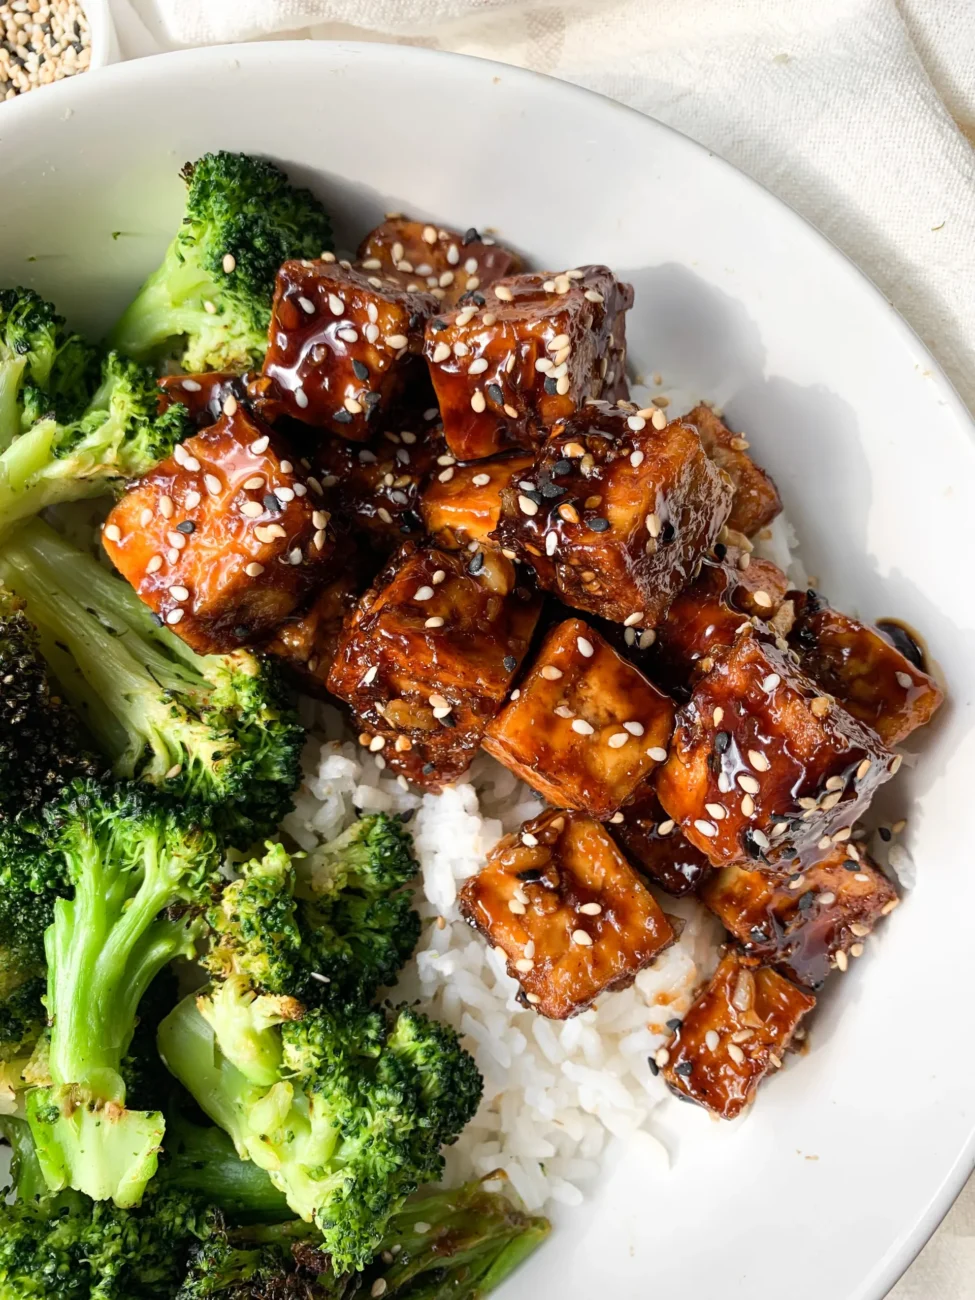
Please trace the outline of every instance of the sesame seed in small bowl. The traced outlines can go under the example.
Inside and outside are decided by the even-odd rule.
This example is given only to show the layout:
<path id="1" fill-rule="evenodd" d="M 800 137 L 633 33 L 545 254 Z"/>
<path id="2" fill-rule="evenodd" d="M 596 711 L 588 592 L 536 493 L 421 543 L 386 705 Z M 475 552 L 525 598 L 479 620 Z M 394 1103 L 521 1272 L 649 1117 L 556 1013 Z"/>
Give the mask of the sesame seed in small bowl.
<path id="1" fill-rule="evenodd" d="M 118 57 L 117 43 L 107 0 L 17 0 L 0 0 L 0 103 L 11 100 L 24 93 L 109 63 Z"/>

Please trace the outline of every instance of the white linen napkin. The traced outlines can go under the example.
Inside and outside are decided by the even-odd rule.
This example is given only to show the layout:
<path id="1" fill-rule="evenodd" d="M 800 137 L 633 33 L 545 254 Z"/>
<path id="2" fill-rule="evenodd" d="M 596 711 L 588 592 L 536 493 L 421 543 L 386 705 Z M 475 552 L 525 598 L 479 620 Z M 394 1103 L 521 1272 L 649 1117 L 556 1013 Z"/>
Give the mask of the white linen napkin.
<path id="1" fill-rule="evenodd" d="M 123 47 L 128 54 L 292 32 L 314 36 L 392 40 L 481 55 L 543 71 L 611 95 L 681 130 L 745 170 L 811 220 L 872 278 L 931 348 L 974 411 L 975 402 L 975 152 L 964 131 L 975 141 L 975 2 L 968 0 L 657 0 L 588 0 L 584 3 L 539 3 L 535 0 L 114 0 Z"/>
<path id="2" fill-rule="evenodd" d="M 929 346 L 975 412 L 975 29 L 975 0 L 578 0 L 577 4 L 527 0 L 111 0 L 123 51 L 129 57 L 171 48 L 282 35 L 397 41 L 494 58 L 574 81 L 632 105 L 691 136 L 759 180 L 821 229 L 871 277 Z M 971 1184 L 935 1237 L 888 1300 L 968 1300 L 975 1292 L 975 1184 Z"/>

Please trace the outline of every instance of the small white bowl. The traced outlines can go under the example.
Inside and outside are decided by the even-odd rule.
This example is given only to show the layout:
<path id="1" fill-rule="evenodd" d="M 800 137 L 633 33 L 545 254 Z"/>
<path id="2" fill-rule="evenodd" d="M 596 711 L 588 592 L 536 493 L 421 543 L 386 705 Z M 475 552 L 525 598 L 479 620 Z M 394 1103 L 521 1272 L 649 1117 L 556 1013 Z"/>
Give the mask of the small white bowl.
<path id="1" fill-rule="evenodd" d="M 90 58 L 88 71 L 94 71 L 120 60 L 120 52 L 114 22 L 108 0 L 78 0 L 88 22 L 90 37 Z"/>

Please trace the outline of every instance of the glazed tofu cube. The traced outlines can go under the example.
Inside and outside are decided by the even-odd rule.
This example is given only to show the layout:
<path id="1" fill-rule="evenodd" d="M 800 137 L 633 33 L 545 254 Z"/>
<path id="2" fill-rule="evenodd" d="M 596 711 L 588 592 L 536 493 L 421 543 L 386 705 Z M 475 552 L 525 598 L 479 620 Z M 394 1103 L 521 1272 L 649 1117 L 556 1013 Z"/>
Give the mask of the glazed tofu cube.
<path id="1" fill-rule="evenodd" d="M 558 425 L 540 452 L 534 474 L 505 491 L 497 536 L 503 549 L 533 566 L 541 586 L 558 593 L 564 603 L 630 626 L 652 626 L 692 576 L 701 557 L 717 540 L 730 508 L 732 494 L 729 480 L 705 454 L 695 429 L 678 421 L 657 429 L 652 418 L 625 408 L 591 404 L 577 415 Z"/>
<path id="2" fill-rule="evenodd" d="M 300 690 L 320 698 L 327 698 L 327 680 L 345 620 L 356 606 L 363 584 L 354 570 L 340 574 L 318 591 L 304 607 L 284 620 L 277 629 L 273 637 L 263 648 L 266 653 L 274 656 L 286 667 Z"/>
<path id="3" fill-rule="evenodd" d="M 683 417 L 684 421 L 694 426 L 709 457 L 729 475 L 734 487 L 734 495 L 727 526 L 749 538 L 781 513 L 782 503 L 774 481 L 747 453 L 748 440 L 733 432 L 708 406 L 700 405 Z"/>
<path id="4" fill-rule="evenodd" d="M 233 402 L 246 402 L 248 376 L 229 372 L 209 372 L 195 375 L 184 375 L 180 374 L 162 377 L 157 382 L 160 390 L 159 409 L 161 413 L 177 402 L 185 407 L 194 426 L 199 429 L 214 423 L 222 415 L 227 398 L 233 398 Z"/>
<path id="5" fill-rule="evenodd" d="M 539 599 L 517 584 L 513 565 L 494 552 L 480 552 L 481 562 L 465 554 L 407 543 L 378 577 L 346 625 L 329 676 L 328 689 L 351 706 L 364 743 L 390 767 L 433 789 L 456 778 L 466 769 L 480 745 L 484 727 L 500 707 L 530 643 L 540 608 Z"/>
<path id="6" fill-rule="evenodd" d="M 847 711 L 871 728 L 888 747 L 900 743 L 917 728 L 927 723 L 944 700 L 943 692 L 933 678 L 892 644 L 880 629 L 865 624 L 826 605 L 815 593 L 791 593 L 798 615 L 789 640 L 800 656 L 802 668 L 822 689 L 835 696 Z"/>
<path id="7" fill-rule="evenodd" d="M 150 608 L 198 654 L 224 652 L 262 640 L 321 583 L 332 563 L 336 540 L 329 517 L 308 477 L 295 467 L 294 454 L 282 437 L 240 406 L 176 448 L 173 455 L 132 485 L 111 512 L 102 531 L 103 544 L 111 560 Z"/>
<path id="8" fill-rule="evenodd" d="M 501 490 L 531 471 L 535 458 L 529 454 L 514 453 L 489 460 L 483 460 L 455 466 L 452 473 L 435 475 L 424 491 L 420 503 L 420 512 L 427 531 L 437 544 L 448 549 L 462 549 L 475 541 L 480 547 L 497 548 L 497 543 L 490 535 L 497 526 L 501 512 Z"/>
<path id="9" fill-rule="evenodd" d="M 521 271 L 521 259 L 509 249 L 481 236 L 473 227 L 463 233 L 428 223 L 401 218 L 385 220 L 367 236 L 358 249 L 359 267 L 368 273 L 390 279 L 411 291 L 428 290 L 436 295 L 446 308 L 453 307 L 463 295 L 484 289 L 500 278 Z"/>
<path id="10" fill-rule="evenodd" d="M 696 683 L 689 702 L 680 713 L 668 761 L 657 777 L 657 791 L 662 804 L 690 841 L 717 866 L 754 862 L 781 866 L 802 854 L 829 849 L 832 836 L 842 836 L 865 810 L 877 786 L 895 773 L 900 761 L 869 731 L 794 667 L 790 654 L 748 632 Z"/>
<path id="11" fill-rule="evenodd" d="M 262 411 L 270 418 L 289 417 L 353 441 L 366 442 L 380 426 L 391 427 L 395 416 L 415 404 L 431 405 L 421 354 L 425 322 L 439 304 L 430 294 L 410 292 L 333 261 L 287 261 L 278 272 L 267 351 L 260 383 Z"/>
<path id="12" fill-rule="evenodd" d="M 739 956 L 731 953 L 722 959 L 712 980 L 694 1002 L 666 1050 L 668 1060 L 662 1072 L 672 1092 L 701 1105 L 720 1118 L 733 1119 L 753 1101 L 758 1087 L 770 1069 L 778 1069 L 803 1016 L 813 1009 L 816 1000 L 770 968 L 750 969 Z"/>
<path id="13" fill-rule="evenodd" d="M 558 625 L 547 635 L 519 691 L 487 728 L 483 747 L 553 803 L 607 818 L 625 802 L 640 782 L 666 759 L 674 722 L 674 704 L 584 622 L 572 618 Z"/>
<path id="14" fill-rule="evenodd" d="M 661 909 L 600 824 L 584 814 L 549 810 L 497 844 L 481 872 L 464 883 L 460 903 L 465 918 L 507 956 L 508 973 L 520 982 L 525 1000 L 541 1015 L 562 1021 L 587 1009 L 600 994 L 625 987 L 675 939 L 674 931 Z"/>
<path id="15" fill-rule="evenodd" d="M 656 629 L 656 639 L 652 654 L 653 672 L 669 689 L 684 692 L 698 675 L 712 668 L 718 656 L 733 645 L 739 633 L 751 617 L 765 634 L 775 637 L 778 614 L 788 586 L 786 575 L 771 562 L 750 556 L 747 552 L 718 545 L 723 559 L 709 558 L 704 560 L 698 577 L 675 598 Z M 791 620 L 791 610 L 782 615 L 787 625 Z M 781 650 L 788 644 L 781 638 Z M 748 567 L 740 567 L 744 559 Z"/>
<path id="16" fill-rule="evenodd" d="M 783 880 L 765 872 L 729 866 L 704 883 L 700 896 L 752 958 L 777 967 L 798 984 L 815 989 L 821 986 L 832 968 L 848 969 L 848 954 L 857 957 L 863 953 L 864 942 L 879 918 L 892 912 L 899 902 L 894 886 L 876 867 L 861 848 L 842 843 L 817 862 Z"/>
<path id="17" fill-rule="evenodd" d="M 531 449 L 552 425 L 576 411 L 588 397 L 625 395 L 625 313 L 634 300 L 631 286 L 619 282 L 607 267 L 589 266 L 564 273 L 535 273 L 505 277 L 483 292 L 484 305 L 471 301 L 427 324 L 425 352 L 451 452 L 461 460 L 488 457 L 515 444 Z"/>
<path id="18" fill-rule="evenodd" d="M 335 438 L 324 438 L 316 450 L 313 470 L 325 490 L 326 503 L 336 519 L 349 527 L 353 536 L 383 560 L 406 540 L 424 532 L 419 512 L 420 492 L 430 477 L 446 473 L 455 462 L 447 452 L 439 425 L 425 425 L 422 421 L 412 429 L 388 430 L 366 446 Z"/>
<path id="19" fill-rule="evenodd" d="M 707 857 L 689 843 L 660 804 L 651 780 L 640 785 L 630 800 L 608 820 L 607 829 L 632 863 L 664 891 L 678 897 L 697 891 L 713 872 Z"/>

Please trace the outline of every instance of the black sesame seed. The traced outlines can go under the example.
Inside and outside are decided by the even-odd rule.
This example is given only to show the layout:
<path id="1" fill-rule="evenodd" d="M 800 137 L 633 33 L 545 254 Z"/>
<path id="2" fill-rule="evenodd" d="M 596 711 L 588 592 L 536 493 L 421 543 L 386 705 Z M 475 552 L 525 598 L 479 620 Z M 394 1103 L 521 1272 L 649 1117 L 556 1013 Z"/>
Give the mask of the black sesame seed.
<path id="1" fill-rule="evenodd" d="M 408 325 L 409 329 L 414 330 L 418 327 L 421 322 L 422 318 L 419 314 L 415 313 L 409 317 Z"/>
<path id="2" fill-rule="evenodd" d="M 150 621 L 156 626 L 163 627 L 163 619 L 158 613 L 150 613 Z M 65 651 L 67 651 L 67 646 L 61 646 Z"/>
<path id="3" fill-rule="evenodd" d="M 422 769 L 421 768 L 423 774 L 428 775 L 432 774 L 435 770 L 435 766 L 432 762 L 428 762 L 423 764 Z"/>
<path id="4" fill-rule="evenodd" d="M 676 530 L 673 524 L 668 521 L 663 524 L 660 536 L 660 542 L 663 544 L 671 543 L 676 535 Z"/>
<path id="5" fill-rule="evenodd" d="M 667 1028 L 674 1032 L 681 1028 L 682 1022 L 681 1018 L 671 1018 L 666 1021 Z"/>
<path id="6" fill-rule="evenodd" d="M 843 864 L 844 869 L 851 872 L 858 872 L 862 869 L 861 864 L 851 859 L 847 859 Z"/>
<path id="7" fill-rule="evenodd" d="M 720 754 L 725 753 L 730 745 L 731 739 L 730 733 L 724 731 L 720 731 L 715 735 L 714 742 L 714 748 Z"/>
<path id="8" fill-rule="evenodd" d="M 343 408 L 342 408 L 334 412 L 332 419 L 336 422 L 344 424 L 352 422 L 352 414 Z"/>
<path id="9" fill-rule="evenodd" d="M 648 1059 L 648 1065 L 652 1076 L 657 1077 L 659 1074 L 659 1069 L 653 1056 L 649 1056 Z"/>
<path id="10" fill-rule="evenodd" d="M 470 227 L 464 234 L 462 238 L 462 245 L 466 246 L 468 244 L 474 242 L 479 242 L 481 238 L 476 228 Z"/>
<path id="11" fill-rule="evenodd" d="M 545 482 L 540 485 L 540 490 L 543 497 L 549 499 L 554 499 L 565 495 L 565 490 L 553 483 L 549 482 Z"/>
<path id="12" fill-rule="evenodd" d="M 439 719 L 442 726 L 449 728 L 455 728 L 457 724 L 452 714 L 449 714 Z"/>
<path id="13" fill-rule="evenodd" d="M 598 532 L 603 532 L 608 530 L 610 526 L 608 519 L 596 516 L 588 521 L 588 525 L 591 530 Z"/>
<path id="14" fill-rule="evenodd" d="M 800 911 L 805 911 L 812 907 L 814 902 L 814 895 L 812 891 L 808 891 L 799 898 L 797 906 Z"/>
<path id="15" fill-rule="evenodd" d="M 361 360 L 353 360 L 352 365 L 353 372 L 356 378 L 361 381 L 368 379 L 369 373 L 368 367 Z"/>
<path id="16" fill-rule="evenodd" d="M 532 501 L 537 505 L 541 505 L 543 501 L 541 493 L 535 489 L 521 488 L 520 491 L 522 496 L 523 495 Z"/>
<path id="17" fill-rule="evenodd" d="M 487 384 L 486 391 L 488 396 L 494 404 L 503 405 L 504 401 L 504 395 L 501 386 L 496 383 Z"/>
<path id="18" fill-rule="evenodd" d="M 412 510 L 406 510 L 400 517 L 400 531 L 404 533 L 416 532 L 422 530 L 422 521 L 417 513 Z"/>
<path id="19" fill-rule="evenodd" d="M 472 558 L 468 566 L 468 574 L 475 576 L 480 573 L 484 566 L 485 559 L 483 551 L 478 551 Z"/>
<path id="20" fill-rule="evenodd" d="M 553 466 L 551 471 L 553 475 L 560 476 L 569 475 L 572 471 L 572 462 L 567 459 L 559 459 Z"/>
<path id="21" fill-rule="evenodd" d="M 719 560 L 724 560 L 727 553 L 727 546 L 722 543 L 716 543 L 713 548 L 715 556 Z"/>
<path id="22" fill-rule="evenodd" d="M 243 640 L 251 636 L 251 629 L 246 625 L 238 625 L 233 628 L 233 633 L 236 638 Z"/>
<path id="23" fill-rule="evenodd" d="M 694 1067 L 692 1062 L 687 1061 L 677 1064 L 674 1068 L 674 1073 L 685 1078 L 690 1076 L 693 1072 Z"/>
<path id="24" fill-rule="evenodd" d="M 263 499 L 263 503 L 265 510 L 271 513 L 280 513 L 282 509 L 282 504 L 277 496 L 272 492 L 268 492 Z"/>
<path id="25" fill-rule="evenodd" d="M 793 881 L 799 879 L 802 873 L 800 872 L 792 872 L 788 877 L 788 881 Z"/>
<path id="26" fill-rule="evenodd" d="M 754 943 L 763 943 L 767 941 L 768 935 L 762 927 L 758 926 L 753 926 L 750 931 L 750 935 Z"/>
<path id="27" fill-rule="evenodd" d="M 445 331 L 448 327 L 446 321 L 440 318 L 436 318 L 431 323 L 431 328 L 438 332 Z"/>
<path id="28" fill-rule="evenodd" d="M 368 391 L 362 394 L 361 400 L 368 406 L 371 407 L 377 405 L 381 400 L 381 394 L 374 391 Z"/>
<path id="29" fill-rule="evenodd" d="M 886 843 L 890 842 L 893 834 L 889 828 L 882 826 L 878 828 L 878 833 L 882 841 Z"/>
<path id="30" fill-rule="evenodd" d="M 504 657 L 503 662 L 503 666 L 506 672 L 513 673 L 517 667 L 518 662 L 517 657 L 510 655 Z"/>
<path id="31" fill-rule="evenodd" d="M 196 526 L 192 520 L 184 520 L 176 525 L 176 531 L 186 535 L 192 534 L 195 530 Z"/>
<path id="32" fill-rule="evenodd" d="M 544 382 L 544 390 L 547 395 L 557 395 L 557 380 L 547 376 Z"/>
<path id="33" fill-rule="evenodd" d="M 375 402 L 365 404 L 365 409 L 363 413 L 364 419 L 367 423 L 371 421 L 378 412 L 379 407 Z"/>
<path id="34" fill-rule="evenodd" d="M 540 867 L 532 867 L 516 873 L 518 879 L 526 883 L 535 883 L 541 880 L 544 875 L 544 868 Z"/>

